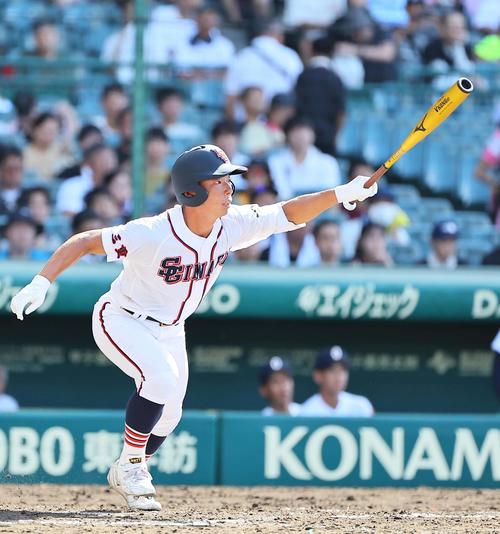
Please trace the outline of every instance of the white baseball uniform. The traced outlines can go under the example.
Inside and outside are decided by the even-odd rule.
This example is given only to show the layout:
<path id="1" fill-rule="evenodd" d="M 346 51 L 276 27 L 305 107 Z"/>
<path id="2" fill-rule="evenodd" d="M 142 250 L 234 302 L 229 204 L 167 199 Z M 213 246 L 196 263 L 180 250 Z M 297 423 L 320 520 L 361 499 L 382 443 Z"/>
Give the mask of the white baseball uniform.
<path id="1" fill-rule="evenodd" d="M 107 228 L 102 231 L 102 240 L 108 261 L 123 260 L 123 270 L 112 284 L 109 292 L 102 296 L 93 309 L 93 332 L 96 343 L 103 353 L 123 371 L 134 379 L 140 396 L 164 406 L 163 412 L 152 433 L 159 436 L 169 435 L 180 421 L 188 377 L 188 367 L 184 333 L 184 322 L 197 308 L 220 274 L 229 252 L 247 247 L 276 233 L 293 230 L 302 226 L 289 222 L 280 204 L 260 207 L 255 205 L 231 206 L 227 214 L 216 221 L 210 235 L 205 238 L 194 234 L 185 223 L 181 205 L 176 206 L 156 216 L 134 220 L 124 225 Z"/>
<path id="2" fill-rule="evenodd" d="M 301 405 L 300 416 L 329 417 L 369 417 L 374 415 L 374 409 L 371 403 L 366 397 L 343 391 L 338 394 L 338 405 L 334 408 L 326 403 L 322 396 L 318 393 L 309 398 Z"/>

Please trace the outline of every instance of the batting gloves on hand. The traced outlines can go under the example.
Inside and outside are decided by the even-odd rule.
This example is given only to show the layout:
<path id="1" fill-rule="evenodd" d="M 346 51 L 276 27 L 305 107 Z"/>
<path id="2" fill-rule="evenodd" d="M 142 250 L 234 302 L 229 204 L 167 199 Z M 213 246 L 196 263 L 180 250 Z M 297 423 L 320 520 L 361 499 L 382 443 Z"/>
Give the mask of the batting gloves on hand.
<path id="1" fill-rule="evenodd" d="M 370 197 L 374 196 L 378 190 L 377 182 L 368 188 L 364 188 L 364 184 L 368 181 L 370 177 L 360 175 L 355 178 L 346 184 L 338 186 L 334 189 L 338 202 L 343 204 L 344 208 L 350 211 L 354 210 L 356 207 L 356 201 L 363 201 Z"/>
<path id="2" fill-rule="evenodd" d="M 13 297 L 11 303 L 11 310 L 16 315 L 19 320 L 23 321 L 23 313 L 27 305 L 28 306 L 25 312 L 28 315 L 40 307 L 43 303 L 51 283 L 48 279 L 37 274 L 33 279 L 31 283 L 26 286 Z"/>

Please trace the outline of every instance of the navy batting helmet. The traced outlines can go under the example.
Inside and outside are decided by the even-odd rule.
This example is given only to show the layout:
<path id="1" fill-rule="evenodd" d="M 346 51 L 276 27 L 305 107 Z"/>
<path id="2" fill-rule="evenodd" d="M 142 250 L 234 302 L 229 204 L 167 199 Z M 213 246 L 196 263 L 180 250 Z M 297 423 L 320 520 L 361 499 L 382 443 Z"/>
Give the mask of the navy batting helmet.
<path id="1" fill-rule="evenodd" d="M 214 179 L 223 176 L 237 174 L 241 174 L 247 171 L 246 167 L 234 165 L 230 163 L 229 159 L 222 149 L 214 145 L 207 144 L 194 147 L 180 155 L 174 163 L 172 170 L 172 179 L 174 191 L 178 202 L 183 205 L 194 207 L 199 206 L 205 202 L 208 196 L 208 192 L 200 184 L 201 180 Z M 193 196 L 186 196 L 187 191 L 195 194 Z"/>

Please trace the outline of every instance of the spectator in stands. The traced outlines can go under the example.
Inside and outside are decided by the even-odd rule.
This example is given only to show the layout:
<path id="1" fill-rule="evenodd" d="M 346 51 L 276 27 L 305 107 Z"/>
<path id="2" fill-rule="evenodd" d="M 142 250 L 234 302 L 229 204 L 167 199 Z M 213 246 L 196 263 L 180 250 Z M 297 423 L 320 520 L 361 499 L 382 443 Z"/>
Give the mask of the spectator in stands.
<path id="1" fill-rule="evenodd" d="M 133 119 L 133 111 L 131 106 L 124 108 L 117 114 L 117 123 L 119 138 L 119 142 L 116 148 L 116 153 L 120 164 L 124 164 L 130 160 L 132 156 Z"/>
<path id="2" fill-rule="evenodd" d="M 46 229 L 46 225 L 51 213 L 51 200 L 49 190 L 44 187 L 38 186 L 25 189 L 20 193 L 17 204 L 19 214 L 27 216 L 34 220 L 37 226 L 37 234 L 35 244 L 36 248 L 46 250 L 54 251 L 61 243 L 61 239 L 56 235 L 47 233 Z"/>
<path id="3" fill-rule="evenodd" d="M 174 63 L 180 69 L 181 75 L 189 75 L 197 78 L 222 77 L 235 53 L 235 48 L 232 42 L 221 34 L 219 27 L 220 19 L 216 8 L 205 6 L 199 9 L 197 17 L 197 28 L 195 33 L 176 45 Z M 210 73 L 205 69 L 211 69 Z"/>
<path id="4" fill-rule="evenodd" d="M 80 233 L 103 228 L 105 226 L 103 221 L 100 219 L 96 213 L 89 210 L 85 210 L 78 213 L 73 217 L 71 226 L 73 235 Z"/>
<path id="5" fill-rule="evenodd" d="M 245 115 L 245 120 L 241 129 L 239 146 L 242 151 L 252 157 L 261 155 L 276 146 L 275 141 L 276 137 L 266 123 L 265 111 L 266 107 L 263 92 L 259 86 L 245 88 L 239 97 L 243 107 Z"/>
<path id="6" fill-rule="evenodd" d="M 85 210 L 93 211 L 103 222 L 105 227 L 120 224 L 124 222 L 120 215 L 120 210 L 118 205 L 113 196 L 109 193 L 105 187 L 98 187 L 87 193 L 84 198 Z"/>
<path id="7" fill-rule="evenodd" d="M 393 261 L 387 249 L 387 241 L 385 229 L 383 226 L 371 222 L 367 222 L 363 227 L 356 248 L 355 254 L 353 260 L 353 264 L 365 264 L 380 265 L 388 267 L 393 266 Z"/>
<path id="8" fill-rule="evenodd" d="M 96 213 L 90 210 L 84 210 L 74 216 L 72 220 L 72 235 L 84 232 L 100 229 L 106 226 L 104 222 L 100 219 Z M 84 264 L 88 264 L 105 263 L 105 257 L 101 255 L 87 254 L 80 258 L 77 262 Z"/>
<path id="9" fill-rule="evenodd" d="M 356 208 L 351 211 L 346 210 L 342 208 L 343 212 L 348 218 L 341 223 L 341 228 L 342 246 L 345 258 L 352 258 L 355 253 L 355 248 L 361 234 L 361 231 L 367 219 L 366 215 L 368 208 L 368 203 L 357 203 Z M 375 169 L 370 165 L 360 159 L 352 160 L 349 168 L 347 181 L 350 181 L 359 175 L 370 176 L 374 173 Z"/>
<path id="10" fill-rule="evenodd" d="M 111 148 L 104 144 L 97 144 L 88 148 L 84 155 L 84 162 L 81 175 L 68 179 L 62 183 L 57 195 L 56 207 L 57 211 L 71 217 L 84 209 L 84 196 L 91 190 L 102 185 L 105 176 L 118 166 L 117 156 Z"/>
<path id="11" fill-rule="evenodd" d="M 225 81 L 225 92 L 227 96 L 226 107 L 226 115 L 231 118 L 238 118 L 235 107 L 236 99 L 243 89 L 250 86 L 258 86 L 262 88 L 266 102 L 269 102 L 276 93 L 289 93 L 293 88 L 297 78 L 303 68 L 301 60 L 295 51 L 283 45 L 283 28 L 278 22 L 266 22 L 257 36 L 251 41 L 250 45 L 240 51 L 233 59 L 229 67 Z"/>
<path id="12" fill-rule="evenodd" d="M 0 364 L 0 412 L 4 413 L 9 412 L 13 412 L 18 411 L 19 407 L 18 403 L 15 398 L 10 395 L 5 393 L 7 387 L 8 381 L 8 372 L 7 368 Z"/>
<path id="13" fill-rule="evenodd" d="M 151 12 L 151 23 L 152 39 L 158 42 L 157 46 L 161 46 L 160 57 L 162 62 L 169 63 L 175 58 L 175 52 L 179 43 L 184 43 L 195 34 L 197 30 L 196 19 L 197 10 L 202 6 L 202 0 L 176 0 L 172 2 L 169 0 L 160 0 Z"/>
<path id="14" fill-rule="evenodd" d="M 273 0 L 222 0 L 222 4 L 225 10 L 225 14 L 230 22 L 237 27 L 243 27 L 246 31 L 249 38 L 253 37 L 258 29 L 259 23 L 264 20 L 269 20 L 273 13 Z"/>
<path id="15" fill-rule="evenodd" d="M 135 56 L 135 26 L 133 23 L 134 1 L 130 0 L 116 0 L 122 10 L 124 23 L 123 27 L 108 37 L 104 43 L 101 55 L 101 60 L 106 63 L 115 64 L 119 65 L 115 73 L 116 77 L 121 84 L 128 84 L 134 79 L 134 69 L 130 65 L 134 62 Z M 144 30 L 144 59 L 147 64 L 155 64 L 166 63 L 168 58 L 165 55 L 165 43 L 167 32 L 160 37 L 153 29 L 149 23 Z M 158 76 L 157 69 L 146 69 L 146 75 L 149 80 L 155 80 Z"/>
<path id="16" fill-rule="evenodd" d="M 294 265 L 298 267 L 308 267 L 319 264 L 319 252 L 314 242 L 314 238 L 310 232 L 310 227 L 307 225 L 302 228 L 286 233 L 272 235 L 268 240 L 269 244 L 268 248 L 263 251 L 260 259 L 267 262 L 272 266 L 284 268 Z"/>
<path id="17" fill-rule="evenodd" d="M 290 120 L 285 127 L 286 141 L 286 146 L 269 157 L 269 164 L 273 182 L 281 199 L 285 200 L 299 194 L 333 188 L 341 183 L 339 166 L 334 157 L 323 153 L 314 146 L 315 138 L 313 125 L 309 119 L 297 117 Z"/>
<path id="18" fill-rule="evenodd" d="M 38 250 L 36 247 L 37 227 L 37 223 L 30 217 L 18 214 L 12 214 L 9 218 L 3 230 L 3 235 L 6 241 L 6 249 L 0 252 L 0 258 L 5 259 L 30 260 L 46 261 L 50 255 L 49 251 Z"/>
<path id="19" fill-rule="evenodd" d="M 212 143 L 222 149 L 233 164 L 246 166 L 249 160 L 248 156 L 238 150 L 240 131 L 238 124 L 234 121 L 230 120 L 222 120 L 213 126 L 211 134 Z M 237 192 L 243 191 L 248 187 L 244 175 L 236 175 L 232 178 Z"/>
<path id="20" fill-rule="evenodd" d="M 269 406 L 262 410 L 262 415 L 269 416 L 278 414 L 295 416 L 299 414 L 300 408 L 299 404 L 293 402 L 294 390 L 294 380 L 290 366 L 287 361 L 279 356 L 273 356 L 261 369 L 259 375 L 260 384 L 259 391 L 261 395 L 269 402 Z"/>
<path id="21" fill-rule="evenodd" d="M 33 120 L 36 108 L 36 100 L 34 94 L 28 90 L 23 89 L 14 94 L 13 101 L 17 114 L 18 124 L 18 132 L 26 137 L 29 135 L 30 127 Z"/>
<path id="22" fill-rule="evenodd" d="M 309 118 L 314 126 L 315 138 L 315 144 L 321 151 L 331 154 L 335 154 L 335 141 L 337 133 L 343 124 L 345 113 L 345 101 L 346 97 L 343 85 L 338 75 L 331 70 L 332 43 L 326 36 L 314 40 L 312 46 L 312 56 L 303 72 L 299 76 L 295 89 L 297 104 L 297 114 Z"/>
<path id="23" fill-rule="evenodd" d="M 158 90 L 156 94 L 156 103 L 160 116 L 161 126 L 170 141 L 173 153 L 179 153 L 197 144 L 201 143 L 204 137 L 204 133 L 198 126 L 182 120 L 182 114 L 184 110 L 184 95 L 178 89 L 171 87 L 166 87 Z"/>
<path id="24" fill-rule="evenodd" d="M 350 363 L 347 352 L 337 345 L 330 348 L 321 350 L 318 354 L 314 365 L 313 378 L 318 387 L 319 392 L 308 399 L 301 405 L 300 416 L 326 417 L 369 417 L 374 415 L 374 409 L 370 401 L 365 397 L 353 394 L 345 391 L 348 384 Z"/>
<path id="25" fill-rule="evenodd" d="M 460 11 L 449 11 L 442 16 L 441 23 L 441 35 L 429 43 L 426 47 L 423 53 L 423 62 L 427 65 L 437 74 L 443 74 L 449 71 L 450 69 L 458 71 L 463 74 L 473 72 L 475 68 L 474 63 L 474 54 L 472 48 L 468 43 L 468 34 L 465 17 Z"/>
<path id="26" fill-rule="evenodd" d="M 334 44 L 334 54 L 338 57 L 345 57 L 350 61 L 357 59 L 361 60 L 364 73 L 364 83 L 379 83 L 396 79 L 397 74 L 396 65 L 397 48 L 394 38 L 386 32 L 374 21 L 365 5 L 365 1 L 361 2 L 350 0 L 348 11 L 331 26 L 330 34 Z M 348 76 L 343 76 L 343 71 L 337 62 L 335 69 L 347 87 L 352 87 L 349 82 Z M 351 75 L 352 71 L 344 70 L 345 73 Z"/>
<path id="27" fill-rule="evenodd" d="M 103 114 L 92 118 L 95 125 L 101 130 L 107 141 L 113 144 L 117 143 L 118 137 L 118 116 L 121 111 L 129 106 L 129 100 L 126 91 L 120 83 L 114 82 L 105 86 L 101 93 L 101 105 Z"/>
<path id="28" fill-rule="evenodd" d="M 251 191 L 250 200 L 250 204 L 256 204 L 260 206 L 265 206 L 274 204 L 278 201 L 277 196 L 277 191 L 271 186 L 267 186 Z"/>
<path id="29" fill-rule="evenodd" d="M 28 56 L 50 61 L 60 58 L 61 54 L 61 42 L 59 30 L 55 21 L 49 18 L 40 18 L 34 22 L 33 29 L 33 34 L 35 47 L 28 55 Z"/>
<path id="30" fill-rule="evenodd" d="M 158 127 L 151 127 L 146 134 L 146 159 L 145 186 L 145 192 L 146 196 L 153 194 L 163 187 L 169 179 L 170 175 L 167 165 L 167 157 L 170 151 L 170 145 L 169 140 L 163 129 Z"/>
<path id="31" fill-rule="evenodd" d="M 382 185 L 379 189 L 375 199 L 370 203 L 367 212 L 367 216 L 370 221 L 384 227 L 389 241 L 401 245 L 408 245 L 411 239 L 407 229 L 411 222 L 408 216 L 400 207 L 396 202 L 390 188 Z"/>
<path id="32" fill-rule="evenodd" d="M 409 23 L 397 29 L 396 36 L 399 46 L 399 61 L 409 67 L 414 67 L 421 64 L 424 51 L 430 42 L 438 37 L 438 27 L 436 19 L 430 6 L 426 5 L 425 0 L 408 0 L 406 7 L 408 15 Z"/>
<path id="33" fill-rule="evenodd" d="M 81 158 L 89 147 L 95 144 L 104 142 L 104 138 L 100 129 L 96 126 L 92 124 L 85 124 L 80 129 L 76 137 L 79 151 Z M 80 175 L 82 171 L 83 161 L 81 160 L 76 163 L 70 165 L 63 169 L 57 176 L 56 178 L 65 179 Z"/>
<path id="34" fill-rule="evenodd" d="M 267 126 L 274 140 L 273 146 L 280 146 L 284 144 L 285 140 L 284 129 L 285 125 L 296 113 L 296 101 L 293 93 L 277 93 L 272 99 L 269 108 Z"/>
<path id="35" fill-rule="evenodd" d="M 24 165 L 26 170 L 34 174 L 44 181 L 51 181 L 56 175 L 61 170 L 71 162 L 73 158 L 69 149 L 59 138 L 61 127 L 59 117 L 50 112 L 42 112 L 34 118 L 30 134 L 31 142 L 24 148 Z"/>
<path id="36" fill-rule="evenodd" d="M 318 265 L 331 267 L 340 265 L 342 258 L 342 246 L 340 228 L 339 224 L 333 220 L 324 219 L 315 224 L 313 230 L 313 234 L 316 246 L 319 252 L 319 260 L 317 264 Z"/>
<path id="37" fill-rule="evenodd" d="M 484 182 L 491 187 L 491 196 L 490 211 L 493 223 L 500 232 L 500 112 L 499 110 L 498 124 L 494 132 L 490 137 L 483 151 L 479 162 L 475 171 L 476 178 Z"/>
<path id="38" fill-rule="evenodd" d="M 116 169 L 106 175 L 103 182 L 105 188 L 111 196 L 118 207 L 121 218 L 126 222 L 131 218 L 133 206 L 133 197 L 132 180 L 131 176 L 127 171 L 120 169 Z"/>
<path id="39" fill-rule="evenodd" d="M 22 190 L 22 182 L 24 173 L 23 158 L 21 150 L 14 146 L 7 146 L 0 149 L 0 215 L 15 213 L 17 206 L 17 202 Z"/>
<path id="40" fill-rule="evenodd" d="M 316 0 L 313 2 L 305 2 L 302 0 L 285 0 L 283 19 L 284 26 L 290 29 L 287 33 L 287 39 L 294 48 L 298 49 L 304 63 L 308 62 L 311 56 L 311 51 L 310 47 L 313 36 L 317 36 L 320 31 L 325 30 L 338 18 L 345 13 L 347 6 L 347 0 Z"/>
<path id="41" fill-rule="evenodd" d="M 465 264 L 458 258 L 457 247 L 457 241 L 459 234 L 458 226 L 454 221 L 448 220 L 437 222 L 433 229 L 431 239 L 431 248 L 424 264 L 430 267 L 435 268 L 455 269 L 460 265 Z"/>

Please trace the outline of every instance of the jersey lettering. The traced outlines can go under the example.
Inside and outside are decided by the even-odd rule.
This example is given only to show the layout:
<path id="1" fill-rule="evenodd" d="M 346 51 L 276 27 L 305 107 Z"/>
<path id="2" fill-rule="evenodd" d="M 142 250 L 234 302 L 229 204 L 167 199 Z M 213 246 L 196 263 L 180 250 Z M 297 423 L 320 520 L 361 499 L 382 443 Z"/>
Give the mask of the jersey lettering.
<path id="1" fill-rule="evenodd" d="M 115 249 L 116 254 L 117 252 L 117 256 L 118 260 L 121 256 L 126 257 L 128 253 L 128 250 L 125 245 L 123 245 L 117 249 Z"/>
<path id="2" fill-rule="evenodd" d="M 228 257 L 228 252 L 218 256 L 217 260 L 208 261 L 188 265 L 182 264 L 182 256 L 172 257 L 166 257 L 160 262 L 160 266 L 157 273 L 167 284 L 171 285 L 180 282 L 191 282 L 209 279 L 217 266 L 222 266 Z"/>
<path id="3" fill-rule="evenodd" d="M 179 255 L 178 257 L 170 257 L 164 258 L 161 262 L 161 268 L 159 269 L 157 274 L 164 279 L 167 284 L 173 284 L 177 283 L 181 281 L 183 272 L 185 268 L 185 266 L 181 264 L 182 259 Z"/>

